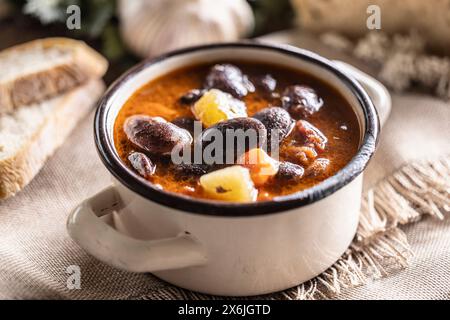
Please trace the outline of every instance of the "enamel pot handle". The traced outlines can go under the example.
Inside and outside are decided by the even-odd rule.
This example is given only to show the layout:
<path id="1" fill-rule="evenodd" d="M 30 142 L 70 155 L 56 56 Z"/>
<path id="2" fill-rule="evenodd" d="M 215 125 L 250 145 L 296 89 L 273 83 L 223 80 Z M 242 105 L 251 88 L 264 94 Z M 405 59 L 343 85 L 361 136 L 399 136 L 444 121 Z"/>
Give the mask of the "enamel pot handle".
<path id="1" fill-rule="evenodd" d="M 182 233 L 171 238 L 145 241 L 131 238 L 120 233 L 99 218 L 109 212 L 105 208 L 109 209 L 119 206 L 120 200 L 113 186 L 111 186 L 84 201 L 72 211 L 67 222 L 68 233 L 83 249 L 96 258 L 114 267 L 131 272 L 148 272 L 189 267 L 205 264 L 207 260 L 205 252 L 201 244 L 188 234 Z"/>

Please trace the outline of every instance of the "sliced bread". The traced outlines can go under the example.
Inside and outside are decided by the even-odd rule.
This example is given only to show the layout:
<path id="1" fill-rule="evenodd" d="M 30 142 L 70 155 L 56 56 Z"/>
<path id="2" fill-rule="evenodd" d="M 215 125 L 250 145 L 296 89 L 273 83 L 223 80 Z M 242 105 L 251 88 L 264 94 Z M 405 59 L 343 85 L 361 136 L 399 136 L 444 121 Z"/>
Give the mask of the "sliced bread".
<path id="1" fill-rule="evenodd" d="M 108 65 L 107 60 L 94 50 L 81 41 L 65 38 L 49 38 L 36 40 L 4 50 L 0 54 L 0 114 L 9 113 L 20 107 L 43 101 L 70 90 L 93 79 L 101 78 L 106 72 Z"/>
<path id="2" fill-rule="evenodd" d="M 42 167 L 48 157 L 61 145 L 80 119 L 88 113 L 104 91 L 104 85 L 102 80 L 90 80 L 89 82 L 65 94 L 43 102 L 18 109 L 14 112 L 0 117 L 0 199 L 6 198 L 13 195 L 29 183 Z"/>

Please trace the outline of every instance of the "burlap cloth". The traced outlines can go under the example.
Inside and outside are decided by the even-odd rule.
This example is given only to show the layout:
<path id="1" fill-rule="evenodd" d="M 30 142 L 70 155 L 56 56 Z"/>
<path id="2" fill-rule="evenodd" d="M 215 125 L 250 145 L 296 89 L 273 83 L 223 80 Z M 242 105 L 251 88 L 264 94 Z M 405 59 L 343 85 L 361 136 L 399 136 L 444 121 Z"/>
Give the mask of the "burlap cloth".
<path id="1" fill-rule="evenodd" d="M 437 184 L 437 188 L 448 187 L 449 178 L 444 168 L 450 152 L 450 103 L 420 94 L 393 95 L 393 111 L 382 133 L 380 146 L 365 175 L 365 192 L 377 184 L 364 208 L 372 207 L 372 215 L 366 213 L 354 244 L 346 256 L 325 274 L 301 286 L 264 298 L 328 298 L 361 299 L 369 298 L 384 299 L 450 299 L 450 220 L 439 214 L 445 211 L 433 207 L 434 203 L 448 205 L 448 199 L 437 198 L 424 204 L 405 205 L 404 198 L 389 197 L 393 185 L 401 188 L 404 175 L 411 174 L 411 165 L 397 172 L 405 164 L 414 163 L 415 173 L 426 171 L 421 183 Z M 79 125 L 70 138 L 47 163 L 40 173 L 25 190 L 13 198 L 0 203 L 0 299 L 43 299 L 124 299 L 209 298 L 205 296 L 179 289 L 159 280 L 150 274 L 132 274 L 116 270 L 90 257 L 69 238 L 65 228 L 66 218 L 71 209 L 82 200 L 110 183 L 109 175 L 97 156 L 93 141 L 92 114 Z M 302 36 L 284 33 L 273 36 L 268 40 L 296 44 L 319 51 L 330 58 L 349 59 L 328 51 L 313 40 Z M 69 290 L 66 285 L 68 277 L 67 268 L 72 265 L 78 265 L 81 269 L 81 289 Z M 409 223 L 425 213 L 435 216 L 415 223 Z M 416 166 L 414 160 L 426 159 L 432 161 Z M 408 223 L 403 229 L 406 235 L 396 227 L 397 223 Z M 429 193 L 434 194 L 433 189 L 419 198 L 428 199 Z M 385 208 L 384 204 L 393 200 L 392 208 Z M 448 189 L 441 191 L 439 195 L 448 194 Z M 422 191 L 416 190 L 413 194 L 417 195 Z M 386 193 L 390 199 L 382 198 Z M 420 199 L 409 199 L 413 202 Z"/>

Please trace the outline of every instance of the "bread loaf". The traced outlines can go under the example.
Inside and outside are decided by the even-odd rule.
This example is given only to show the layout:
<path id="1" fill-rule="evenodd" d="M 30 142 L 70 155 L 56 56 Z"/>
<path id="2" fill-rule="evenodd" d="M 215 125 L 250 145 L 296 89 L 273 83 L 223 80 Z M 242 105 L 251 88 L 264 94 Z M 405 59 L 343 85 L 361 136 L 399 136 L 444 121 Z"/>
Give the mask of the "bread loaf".
<path id="1" fill-rule="evenodd" d="M 90 111 L 105 89 L 102 80 L 91 80 L 90 82 L 65 94 L 43 102 L 18 109 L 14 112 L 0 117 L 0 199 L 12 196 L 30 182 L 44 164 L 46 160 L 63 142 L 78 122 L 82 118 Z"/>
<path id="2" fill-rule="evenodd" d="M 68 91 L 94 78 L 97 79 L 102 77 L 106 71 L 108 63 L 103 57 L 83 42 L 65 38 L 47 38 L 33 41 L 4 50 L 0 54 L 0 114 L 11 112 L 20 107 L 40 102 Z"/>

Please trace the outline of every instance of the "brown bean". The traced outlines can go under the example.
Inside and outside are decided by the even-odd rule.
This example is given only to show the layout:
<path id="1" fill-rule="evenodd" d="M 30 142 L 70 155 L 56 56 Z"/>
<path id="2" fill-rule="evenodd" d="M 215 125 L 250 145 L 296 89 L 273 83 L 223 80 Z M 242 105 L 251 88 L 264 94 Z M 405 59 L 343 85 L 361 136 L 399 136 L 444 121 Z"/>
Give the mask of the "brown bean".
<path id="1" fill-rule="evenodd" d="M 183 178 L 184 177 L 191 178 L 189 177 L 198 176 L 196 177 L 203 175 L 207 173 L 211 170 L 211 167 L 205 164 L 189 164 L 181 163 L 183 164 L 176 165 L 174 168 L 175 174 L 179 177 Z"/>
<path id="2" fill-rule="evenodd" d="M 276 79 L 274 78 L 269 74 L 265 74 L 265 75 L 253 78 L 252 79 L 252 80 L 256 87 L 257 87 L 261 89 L 266 93 L 271 93 L 276 89 L 277 83 Z"/>
<path id="3" fill-rule="evenodd" d="M 317 158 L 305 171 L 305 176 L 308 177 L 317 177 L 324 176 L 327 172 L 330 162 L 328 159 L 324 158 Z"/>
<path id="4" fill-rule="evenodd" d="M 126 119 L 124 125 L 124 130 L 129 140 L 135 145 L 141 149 L 151 154 L 162 156 L 169 155 L 175 147 L 181 147 L 191 144 L 193 140 L 191 134 L 187 130 L 180 128 L 173 124 L 166 121 L 159 117 L 151 117 L 143 115 L 135 115 Z"/>
<path id="5" fill-rule="evenodd" d="M 269 148 L 271 144 L 272 134 L 273 130 L 278 130 L 278 143 L 281 143 L 291 132 L 294 127 L 295 122 L 291 117 L 287 111 L 279 107 L 270 107 L 262 110 L 253 115 L 253 118 L 257 119 L 263 123 L 267 130 L 268 146 Z M 268 150 L 270 151 L 270 147 Z"/>
<path id="6" fill-rule="evenodd" d="M 149 157 L 142 153 L 138 152 L 133 152 L 129 154 L 128 159 L 130 162 L 133 168 L 143 177 L 147 179 L 148 178 L 154 174 L 156 169 L 156 165 L 151 161 Z"/>
<path id="7" fill-rule="evenodd" d="M 275 175 L 275 179 L 281 181 L 285 182 L 294 183 L 299 182 L 302 178 L 304 174 L 304 168 L 301 166 L 293 163 L 287 162 L 280 162 L 279 164 L 279 168 L 277 174 Z"/>
<path id="8" fill-rule="evenodd" d="M 190 105 L 194 104 L 197 101 L 202 97 L 205 92 L 205 90 L 201 89 L 192 89 L 182 96 L 181 96 L 179 100 L 181 104 Z"/>
<path id="9" fill-rule="evenodd" d="M 255 92 L 255 87 L 249 80 L 247 76 L 243 74 L 241 70 L 237 67 L 231 64 L 215 64 L 210 70 L 206 78 L 205 83 L 205 88 L 210 89 L 215 88 L 221 90 L 230 94 L 237 98 L 241 98 L 245 96 L 250 92 Z"/>
<path id="10" fill-rule="evenodd" d="M 298 119 L 310 116 L 311 115 L 320 110 L 323 105 L 323 101 L 317 94 L 314 89 L 306 86 L 297 85 L 293 85 L 286 88 L 282 95 L 282 106 L 290 113 L 293 118 Z"/>
<path id="11" fill-rule="evenodd" d="M 240 117 L 222 121 L 206 129 L 198 138 L 198 142 L 204 147 L 208 146 L 210 142 L 214 142 L 217 135 L 221 136 L 223 156 L 223 160 L 232 158 L 231 155 L 233 155 L 235 160 L 248 150 L 262 147 L 267 142 L 267 131 L 264 125 L 257 119 L 245 117 Z"/>

